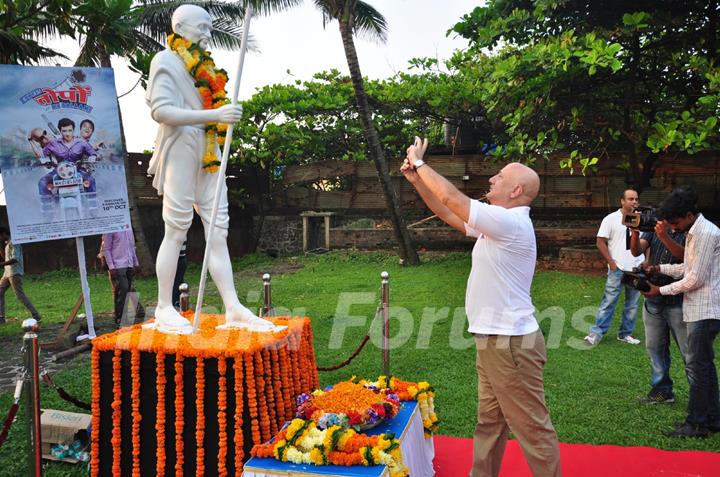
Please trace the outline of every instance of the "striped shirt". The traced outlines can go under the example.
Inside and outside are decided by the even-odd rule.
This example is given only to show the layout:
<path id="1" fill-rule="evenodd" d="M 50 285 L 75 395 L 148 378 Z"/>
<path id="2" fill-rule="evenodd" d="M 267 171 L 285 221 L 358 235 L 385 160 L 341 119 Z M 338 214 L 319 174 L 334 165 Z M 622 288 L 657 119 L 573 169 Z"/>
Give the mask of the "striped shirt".
<path id="1" fill-rule="evenodd" d="M 675 277 L 683 276 L 681 280 L 660 288 L 660 294 L 665 295 L 675 295 L 684 292 L 683 315 L 684 322 L 692 322 L 708 319 L 720 319 L 720 229 L 702 215 L 698 214 L 697 218 L 688 232 L 684 254 L 684 263 L 678 264 L 666 264 L 660 265 L 660 272 Z"/>

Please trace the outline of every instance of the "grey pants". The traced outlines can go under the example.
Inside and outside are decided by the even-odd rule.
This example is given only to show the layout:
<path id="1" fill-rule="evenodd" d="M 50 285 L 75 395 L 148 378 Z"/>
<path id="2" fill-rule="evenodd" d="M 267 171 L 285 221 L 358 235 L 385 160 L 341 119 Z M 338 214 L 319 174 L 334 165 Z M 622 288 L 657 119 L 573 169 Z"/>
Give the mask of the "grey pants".
<path id="1" fill-rule="evenodd" d="M 15 275 L 8 277 L 2 277 L 0 280 L 0 317 L 5 318 L 5 294 L 8 288 L 11 286 L 17 298 L 28 310 L 34 319 L 39 320 L 40 318 L 39 313 L 26 295 L 23 288 L 22 281 L 22 275 Z"/>

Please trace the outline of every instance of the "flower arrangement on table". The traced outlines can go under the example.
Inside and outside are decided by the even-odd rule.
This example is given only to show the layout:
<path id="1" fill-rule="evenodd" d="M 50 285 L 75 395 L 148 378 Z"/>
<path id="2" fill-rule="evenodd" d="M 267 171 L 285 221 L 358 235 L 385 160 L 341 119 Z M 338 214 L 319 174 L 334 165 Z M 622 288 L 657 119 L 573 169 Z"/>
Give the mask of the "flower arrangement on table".
<path id="1" fill-rule="evenodd" d="M 336 425 L 331 425 L 325 429 L 320 429 L 313 420 L 295 418 L 269 443 L 254 446 L 251 452 L 253 457 L 264 458 L 273 458 L 285 462 L 291 462 L 296 464 L 335 465 L 347 466 L 362 465 L 366 466 L 387 465 L 392 477 L 405 477 L 409 475 L 408 468 L 404 465 L 399 441 L 390 433 L 372 436 L 358 433 L 353 429 Z"/>
<path id="2" fill-rule="evenodd" d="M 297 406 L 296 418 L 312 420 L 320 429 L 326 429 L 332 426 L 351 427 L 357 430 L 371 429 L 386 419 L 390 419 L 398 413 L 400 406 L 400 399 L 388 389 L 370 388 L 362 384 L 349 380 L 328 387 L 323 390 L 316 390 L 309 394 L 305 393 L 299 395 L 296 400 Z"/>
<path id="3" fill-rule="evenodd" d="M 440 422 L 435 412 L 434 401 L 435 394 L 434 389 L 429 383 L 424 381 L 418 382 L 403 381 L 395 377 L 382 375 L 374 382 L 363 380 L 358 382 L 369 389 L 376 389 L 389 391 L 396 396 L 402 401 L 417 401 L 422 417 L 425 436 L 430 437 L 438 430 Z"/>

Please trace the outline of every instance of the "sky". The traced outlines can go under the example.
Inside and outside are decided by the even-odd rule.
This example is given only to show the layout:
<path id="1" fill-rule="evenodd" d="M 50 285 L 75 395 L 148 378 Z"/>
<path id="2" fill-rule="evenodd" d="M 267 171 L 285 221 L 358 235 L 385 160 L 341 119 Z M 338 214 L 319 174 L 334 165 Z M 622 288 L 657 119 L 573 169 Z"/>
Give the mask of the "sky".
<path id="1" fill-rule="evenodd" d="M 238 98 L 242 100 L 250 98 L 257 89 L 267 85 L 311 79 L 314 73 L 334 69 L 349 74 L 337 22 L 329 23 L 323 30 L 322 15 L 309 0 L 301 6 L 270 16 L 252 18 L 250 30 L 259 51 L 247 53 Z M 362 74 L 372 79 L 388 78 L 398 72 L 407 70 L 409 60 L 416 57 L 434 57 L 441 60 L 449 58 L 454 50 L 466 47 L 468 42 L 454 34 L 446 35 L 447 31 L 465 15 L 481 4 L 479 0 L 366 0 L 386 17 L 388 28 L 388 41 L 382 44 L 357 37 L 355 42 Z M 158 125 L 150 118 L 144 97 L 145 92 L 140 84 L 134 88 L 139 76 L 131 71 L 124 60 L 114 57 L 112 63 L 115 75 L 115 83 L 121 109 L 128 151 L 139 152 L 153 148 Z M 228 95 L 232 94 L 236 74 L 238 53 L 215 49 L 212 53 L 217 65 L 229 72 Z M 63 52 L 74 61 L 80 48 L 74 39 L 63 39 L 48 42 L 50 46 Z M 61 66 L 72 66 L 72 61 L 60 61 Z M 0 204 L 4 202 L 4 196 L 0 191 Z"/>

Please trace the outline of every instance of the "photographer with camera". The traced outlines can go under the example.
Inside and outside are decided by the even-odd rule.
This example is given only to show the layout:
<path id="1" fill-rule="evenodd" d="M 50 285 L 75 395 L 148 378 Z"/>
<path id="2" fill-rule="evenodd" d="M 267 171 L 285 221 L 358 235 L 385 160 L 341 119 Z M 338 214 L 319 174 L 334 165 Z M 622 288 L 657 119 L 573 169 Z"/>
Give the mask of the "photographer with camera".
<path id="1" fill-rule="evenodd" d="M 596 322 L 584 340 L 588 345 L 593 346 L 597 345 L 608 331 L 618 300 L 624 288 L 625 290 L 625 300 L 622 320 L 617 339 L 626 343 L 637 345 L 641 342 L 632 336 L 635 324 L 640 296 L 640 291 L 622 282 L 623 270 L 629 271 L 642 264 L 643 258 L 633 256 L 629 249 L 629 229 L 623 223 L 624 216 L 633 213 L 639 202 L 638 193 L 632 189 L 626 189 L 620 199 L 621 208 L 605 217 L 602 222 L 597 235 L 596 246 L 608 264 L 608 273 L 604 293 L 596 317 Z"/>
<path id="2" fill-rule="evenodd" d="M 646 297 L 642 314 L 646 338 L 646 349 L 650 358 L 651 370 L 651 389 L 647 395 L 640 398 L 640 403 L 645 404 L 674 403 L 675 399 L 673 391 L 673 381 L 670 376 L 670 367 L 671 363 L 670 344 L 671 336 L 675 339 L 684 363 L 686 359 L 687 330 L 682 311 L 683 295 Z M 666 222 L 659 220 L 653 215 L 650 223 L 643 226 L 639 224 L 637 228 L 631 228 L 631 253 L 636 257 L 646 254 L 647 258 L 643 266 L 646 270 L 651 266 L 680 263 L 683 259 L 686 231 L 672 231 Z M 675 280 L 668 276 L 654 273 L 643 274 L 648 282 L 659 286 L 671 283 Z M 640 230 L 644 230 L 641 236 Z"/>
<path id="3" fill-rule="evenodd" d="M 687 231 L 687 236 L 683 263 L 652 266 L 651 271 L 656 271 L 681 279 L 673 283 L 660 287 L 650 284 L 650 290 L 644 294 L 649 297 L 684 294 L 683 309 L 683 318 L 687 325 L 686 371 L 689 383 L 688 414 L 685 421 L 666 434 L 671 437 L 707 437 L 710 432 L 720 432 L 720 407 L 717 372 L 714 361 L 714 341 L 720 330 L 720 229 L 698 212 L 698 196 L 690 187 L 675 189 L 660 207 L 660 216 L 676 231 Z"/>

